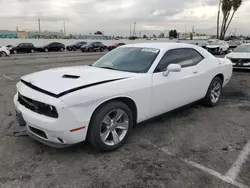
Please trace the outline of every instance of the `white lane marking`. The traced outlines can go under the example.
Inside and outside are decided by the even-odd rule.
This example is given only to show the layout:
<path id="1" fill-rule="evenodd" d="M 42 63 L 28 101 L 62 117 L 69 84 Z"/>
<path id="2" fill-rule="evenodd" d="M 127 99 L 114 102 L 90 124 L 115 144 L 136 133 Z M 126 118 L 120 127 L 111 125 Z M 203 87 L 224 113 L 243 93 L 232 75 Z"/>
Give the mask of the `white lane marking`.
<path id="1" fill-rule="evenodd" d="M 160 148 L 158 147 L 150 141 L 145 139 L 142 140 L 146 141 L 149 144 L 166 154 L 172 157 L 174 157 L 182 161 L 190 166 L 192 166 L 199 169 L 208 174 L 212 175 L 217 178 L 225 182 L 235 186 L 239 188 L 249 188 L 249 186 L 243 184 L 236 181 L 228 176 L 220 174 L 220 173 L 208 168 L 197 163 L 189 160 L 178 157 L 177 155 L 171 152 L 166 148 L 164 147 Z"/>
<path id="2" fill-rule="evenodd" d="M 241 183 L 237 182 L 233 179 L 227 176 L 224 176 L 218 172 L 215 171 L 199 164 L 198 163 L 181 158 L 170 152 L 165 148 L 157 148 L 161 151 L 166 154 L 179 159 L 181 161 L 182 161 L 190 166 L 192 166 L 201 170 L 204 172 L 214 176 L 223 181 L 233 185 L 239 188 L 249 188 L 249 187 Z"/>
<path id="3" fill-rule="evenodd" d="M 0 73 L 0 75 L 4 76 L 3 77 L 13 81 L 16 80 L 12 78 L 7 76 L 4 74 Z"/>
<path id="4" fill-rule="evenodd" d="M 237 159 L 234 163 L 230 169 L 226 174 L 225 176 L 230 178 L 234 180 L 236 179 L 241 170 L 242 165 L 245 163 L 248 158 L 248 157 L 250 154 L 250 139 L 243 149 Z"/>

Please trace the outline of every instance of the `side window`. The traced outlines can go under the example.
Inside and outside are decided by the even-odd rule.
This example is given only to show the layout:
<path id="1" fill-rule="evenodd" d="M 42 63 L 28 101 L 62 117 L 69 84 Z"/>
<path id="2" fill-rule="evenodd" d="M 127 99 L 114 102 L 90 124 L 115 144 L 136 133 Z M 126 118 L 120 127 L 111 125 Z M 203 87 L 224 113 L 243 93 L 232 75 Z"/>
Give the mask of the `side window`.
<path id="1" fill-rule="evenodd" d="M 197 64 L 201 61 L 203 60 L 203 56 L 199 54 L 196 50 L 187 48 L 181 48 L 179 49 L 174 49 L 167 51 L 159 63 L 155 71 L 156 72 L 161 72 L 166 70 L 169 64 L 179 64 L 183 68 L 196 65 Z"/>
<path id="2" fill-rule="evenodd" d="M 24 47 L 24 44 L 22 43 L 17 46 L 17 47 L 21 48 Z"/>

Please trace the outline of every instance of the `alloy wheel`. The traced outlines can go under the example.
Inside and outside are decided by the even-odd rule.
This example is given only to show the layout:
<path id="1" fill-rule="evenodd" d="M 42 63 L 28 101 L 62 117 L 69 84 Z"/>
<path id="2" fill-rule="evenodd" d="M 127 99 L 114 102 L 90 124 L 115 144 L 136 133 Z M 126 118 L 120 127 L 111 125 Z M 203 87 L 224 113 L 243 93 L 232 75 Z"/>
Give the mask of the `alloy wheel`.
<path id="1" fill-rule="evenodd" d="M 125 137 L 128 131 L 129 127 L 129 120 L 128 116 L 125 111 L 124 111 L 120 109 L 115 109 L 107 114 L 104 118 L 102 122 L 100 133 L 101 138 L 102 142 L 109 146 L 113 146 L 119 144 Z"/>
<path id="2" fill-rule="evenodd" d="M 210 97 L 212 102 L 213 103 L 217 103 L 220 97 L 221 91 L 221 85 L 219 81 L 215 81 L 213 84 L 211 91 Z"/>

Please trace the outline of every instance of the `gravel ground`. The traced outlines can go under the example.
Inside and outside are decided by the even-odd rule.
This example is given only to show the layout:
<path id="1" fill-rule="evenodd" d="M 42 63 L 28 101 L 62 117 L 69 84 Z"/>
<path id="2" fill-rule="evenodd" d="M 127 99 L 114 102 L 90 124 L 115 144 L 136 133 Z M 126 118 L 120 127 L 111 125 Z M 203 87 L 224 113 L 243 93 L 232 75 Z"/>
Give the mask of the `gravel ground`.
<path id="1" fill-rule="evenodd" d="M 111 153 L 98 153 L 87 143 L 82 143 L 66 149 L 54 149 L 39 143 L 22 133 L 15 120 L 15 115 L 12 102 L 15 91 L 15 85 L 21 75 L 54 67 L 89 64 L 102 56 L 102 53 L 93 53 L 67 52 L 59 53 L 46 53 L 17 55 L 0 59 L 0 137 L 0 188 L 11 188 L 48 188 L 55 187 L 76 188 L 80 187 L 87 188 L 93 187 L 98 188 L 116 188 L 120 187 L 133 188 L 149 187 L 160 188 L 223 188 L 246 187 L 250 186 L 250 157 L 247 158 L 234 182 L 227 181 L 223 178 L 218 177 L 227 173 L 244 149 L 250 138 L 250 71 L 235 71 L 231 81 L 224 90 L 222 98 L 218 106 L 211 108 L 206 108 L 199 104 L 195 104 L 174 111 L 140 124 L 135 127 L 128 141 L 123 148 Z"/>

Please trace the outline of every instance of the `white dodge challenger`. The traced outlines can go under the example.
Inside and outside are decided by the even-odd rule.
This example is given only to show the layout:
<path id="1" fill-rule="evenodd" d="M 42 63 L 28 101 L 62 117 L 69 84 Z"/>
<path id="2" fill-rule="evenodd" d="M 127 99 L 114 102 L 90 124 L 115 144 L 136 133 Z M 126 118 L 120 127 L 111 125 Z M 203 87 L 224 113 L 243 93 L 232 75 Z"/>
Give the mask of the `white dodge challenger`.
<path id="1" fill-rule="evenodd" d="M 232 75 L 232 64 L 230 60 L 216 58 L 204 49 L 198 46 L 188 44 L 176 43 L 142 43 L 122 46 L 110 52 L 91 65 L 83 66 L 56 68 L 30 74 L 22 77 L 17 84 L 17 92 L 14 98 L 14 102 L 17 114 L 17 118 L 21 126 L 26 126 L 27 132 L 30 136 L 39 141 L 50 146 L 59 148 L 69 146 L 87 140 L 97 149 L 103 151 L 112 151 L 122 146 L 126 140 L 134 125 L 138 123 L 167 112 L 201 99 L 208 106 L 215 106 L 219 101 L 222 89 L 229 81 Z"/>

